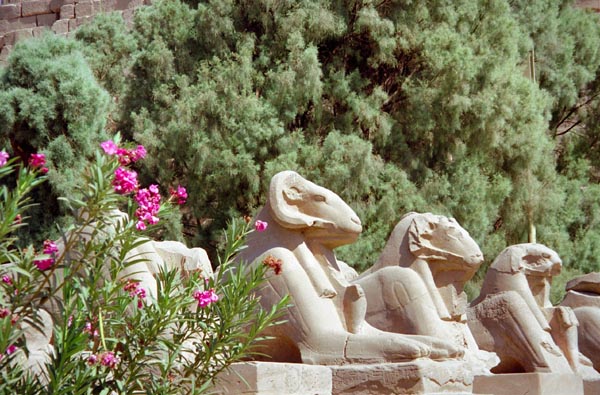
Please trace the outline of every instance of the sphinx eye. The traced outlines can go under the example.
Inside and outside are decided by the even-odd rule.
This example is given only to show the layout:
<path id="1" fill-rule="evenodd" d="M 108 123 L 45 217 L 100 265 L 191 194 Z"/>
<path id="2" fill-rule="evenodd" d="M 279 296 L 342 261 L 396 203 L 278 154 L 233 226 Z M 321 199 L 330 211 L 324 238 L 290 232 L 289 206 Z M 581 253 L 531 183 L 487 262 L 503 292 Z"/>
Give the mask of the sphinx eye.
<path id="1" fill-rule="evenodd" d="M 542 257 L 546 259 L 550 259 L 551 257 L 552 256 L 548 253 L 542 253 L 542 255 L 541 253 Z"/>
<path id="2" fill-rule="evenodd" d="M 317 202 L 325 202 L 326 200 L 326 198 L 324 196 L 320 195 L 315 195 L 314 197 L 313 195 L 313 200 Z"/>

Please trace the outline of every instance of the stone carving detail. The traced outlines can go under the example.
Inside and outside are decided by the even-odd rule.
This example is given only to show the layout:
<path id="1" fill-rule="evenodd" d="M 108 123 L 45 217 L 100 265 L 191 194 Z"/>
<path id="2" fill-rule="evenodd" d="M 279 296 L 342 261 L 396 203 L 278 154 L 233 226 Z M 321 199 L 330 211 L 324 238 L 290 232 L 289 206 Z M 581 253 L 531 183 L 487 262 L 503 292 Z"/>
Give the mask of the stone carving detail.
<path id="1" fill-rule="evenodd" d="M 295 172 L 286 171 L 276 174 L 271 181 L 267 203 L 257 216 L 257 220 L 265 221 L 270 224 L 265 232 L 251 234 L 248 240 L 248 248 L 240 255 L 240 261 L 259 264 L 268 257 L 280 260 L 282 264 L 282 272 L 278 275 L 271 275 L 266 286 L 260 290 L 261 300 L 267 307 L 275 303 L 285 294 L 290 294 L 293 304 L 287 311 L 287 323 L 277 327 L 272 334 L 276 339 L 262 350 L 276 361 L 299 362 L 318 364 L 368 363 L 405 361 L 423 357 L 434 359 L 456 358 L 463 355 L 462 347 L 432 336 L 427 336 L 391 333 L 374 328 L 365 319 L 368 307 L 367 298 L 361 284 L 348 281 L 356 275 L 348 266 L 336 259 L 333 248 L 354 242 L 362 231 L 361 222 L 354 212 L 338 195 L 303 178 Z"/>
<path id="2" fill-rule="evenodd" d="M 483 349 L 496 352 L 502 361 L 493 371 L 497 373 L 540 372 L 565 373 L 575 372 L 587 380 L 597 380 L 597 374 L 590 370 L 591 362 L 579 353 L 577 342 L 577 319 L 571 309 L 563 306 L 553 307 L 550 302 L 549 295 L 552 277 L 560 272 L 562 263 L 556 252 L 540 244 L 527 243 L 509 246 L 497 257 L 488 270 L 479 297 L 474 300 L 468 310 L 469 326 L 479 346 Z"/>
<path id="3" fill-rule="evenodd" d="M 594 272 L 578 277 L 570 281 L 566 285 L 567 293 L 560 305 L 572 308 L 579 322 L 578 331 L 578 343 L 580 351 L 592 361 L 594 369 L 600 372 L 600 273 Z"/>
<path id="4" fill-rule="evenodd" d="M 453 341 L 455 345 L 465 348 L 467 359 L 471 361 L 473 370 L 482 373 L 489 373 L 489 369 L 498 363 L 497 357 L 492 353 L 479 350 L 466 323 L 467 296 L 463 286 L 475 273 L 483 261 L 483 256 L 477 244 L 470 236 L 454 219 L 428 213 L 409 213 L 403 217 L 394 229 L 378 261 L 355 281 L 363 287 L 368 300 L 366 317 L 368 322 L 379 329 L 392 332 L 440 337 Z"/>

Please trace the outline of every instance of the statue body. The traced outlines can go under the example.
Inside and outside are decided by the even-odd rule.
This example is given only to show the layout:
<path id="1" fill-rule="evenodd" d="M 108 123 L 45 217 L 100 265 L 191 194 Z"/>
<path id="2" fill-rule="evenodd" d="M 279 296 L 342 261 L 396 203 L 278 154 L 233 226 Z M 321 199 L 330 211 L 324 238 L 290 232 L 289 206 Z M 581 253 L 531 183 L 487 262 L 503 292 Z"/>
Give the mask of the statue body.
<path id="1" fill-rule="evenodd" d="M 268 257 L 280 260 L 282 264 L 281 274 L 269 276 L 266 286 L 259 291 L 263 305 L 268 308 L 286 294 L 290 294 L 292 306 L 288 308 L 285 325 L 277 326 L 272 334 L 276 339 L 266 345 L 264 351 L 276 361 L 299 362 L 318 364 L 336 364 L 390 362 L 406 361 L 424 357 L 435 359 L 456 358 L 462 356 L 462 348 L 435 337 L 394 333 L 374 328 L 365 319 L 368 307 L 367 296 L 359 282 L 352 283 L 353 272 L 344 263 L 337 260 L 333 251 L 335 247 L 354 242 L 362 230 L 360 221 L 352 209 L 335 193 L 306 180 L 294 172 L 288 171 L 276 174 L 271 182 L 267 204 L 255 218 L 269 223 L 268 230 L 251 234 L 248 240 L 248 248 L 239 256 L 240 262 L 259 264 Z"/>
<path id="2" fill-rule="evenodd" d="M 562 373 L 577 373 L 585 379 L 597 379 L 595 373 L 590 371 L 590 361 L 579 353 L 577 342 L 577 319 L 569 307 L 553 307 L 549 298 L 552 277 L 560 272 L 562 263 L 556 252 L 540 244 L 528 243 L 509 246 L 497 257 L 488 270 L 479 297 L 474 300 L 468 310 L 469 325 L 480 348 L 496 352 L 502 361 L 493 371 L 497 373 L 543 372 Z"/>
<path id="3" fill-rule="evenodd" d="M 579 348 L 584 355 L 590 359 L 595 370 L 600 372 L 600 273 L 594 272 L 576 278 L 570 281 L 566 285 L 567 292 L 560 306 L 572 308 L 579 323 L 577 328 L 578 334 L 578 344 Z"/>

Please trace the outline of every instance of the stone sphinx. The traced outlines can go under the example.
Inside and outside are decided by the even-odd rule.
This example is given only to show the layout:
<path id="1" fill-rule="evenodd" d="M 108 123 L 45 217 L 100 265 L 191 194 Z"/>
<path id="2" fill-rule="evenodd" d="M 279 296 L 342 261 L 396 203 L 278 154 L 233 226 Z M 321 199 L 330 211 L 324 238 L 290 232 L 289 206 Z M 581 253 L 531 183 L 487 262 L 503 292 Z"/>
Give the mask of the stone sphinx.
<path id="1" fill-rule="evenodd" d="M 580 351 L 592 361 L 594 369 L 600 372 L 600 273 L 594 272 L 573 279 L 566 284 L 566 288 L 567 292 L 560 306 L 565 306 L 572 308 L 579 323 L 578 330 L 578 343 Z"/>
<path id="2" fill-rule="evenodd" d="M 380 329 L 392 332 L 440 337 L 453 342 L 457 346 L 465 348 L 466 356 L 472 363 L 473 370 L 485 374 L 499 361 L 494 354 L 479 349 L 467 325 L 466 310 L 468 304 L 464 286 L 473 276 L 483 261 L 483 255 L 475 241 L 454 219 L 428 213 L 409 213 L 402 217 L 394 229 L 378 261 L 354 281 L 363 287 L 368 300 L 366 318 L 369 323 Z"/>
<path id="3" fill-rule="evenodd" d="M 579 353 L 577 342 L 577 319 L 570 308 L 561 306 L 555 307 L 550 303 L 549 296 L 552 277 L 560 272 L 562 263 L 556 252 L 540 244 L 527 243 L 509 246 L 496 258 L 488 270 L 479 296 L 472 302 L 468 312 L 469 326 L 479 346 L 483 349 L 496 352 L 501 360 L 500 364 L 492 370 L 496 373 L 522 373 L 527 372 L 576 373 L 586 380 L 596 380 L 598 376 L 590 371 L 590 361 Z"/>
<path id="4" fill-rule="evenodd" d="M 376 329 L 365 320 L 369 303 L 360 282 L 350 282 L 357 274 L 345 264 L 336 259 L 333 249 L 339 246 L 354 242 L 362 231 L 361 222 L 354 212 L 338 195 L 303 178 L 295 172 L 285 171 L 274 176 L 271 182 L 267 202 L 255 219 L 269 222 L 268 230 L 251 234 L 248 240 L 248 248 L 240 254 L 240 262 L 259 264 L 268 258 L 282 261 L 281 274 L 269 276 L 266 286 L 259 291 L 262 303 L 267 307 L 275 303 L 285 294 L 289 294 L 293 305 L 289 307 L 286 315 L 287 323 L 277 327 L 270 334 L 275 338 L 260 351 L 270 356 L 272 361 L 320 364 L 376 363 L 406 361 L 424 357 L 436 360 L 461 357 L 464 351 L 461 347 L 437 337 L 414 334 L 402 334 Z M 424 285 L 417 293 L 428 292 Z"/>

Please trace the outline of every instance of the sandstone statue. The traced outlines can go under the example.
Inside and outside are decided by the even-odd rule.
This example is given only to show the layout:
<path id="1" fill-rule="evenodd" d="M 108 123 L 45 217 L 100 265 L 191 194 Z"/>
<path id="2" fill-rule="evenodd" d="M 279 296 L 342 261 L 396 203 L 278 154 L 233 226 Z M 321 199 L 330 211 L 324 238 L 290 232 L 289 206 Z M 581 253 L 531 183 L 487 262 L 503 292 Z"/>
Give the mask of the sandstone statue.
<path id="1" fill-rule="evenodd" d="M 562 263 L 556 252 L 540 244 L 527 243 L 509 246 L 494 261 L 486 274 L 480 295 L 472 302 L 468 312 L 469 326 L 479 346 L 483 349 L 497 352 L 501 363 L 492 371 L 496 373 L 548 372 L 557 373 L 577 373 L 586 380 L 597 380 L 598 376 L 590 369 L 591 362 L 579 353 L 577 342 L 577 318 L 569 307 L 552 307 L 549 296 L 552 277 L 560 272 Z"/>
<path id="2" fill-rule="evenodd" d="M 315 364 L 334 364 L 391 362 L 406 361 L 424 357 L 436 360 L 462 357 L 463 348 L 440 337 L 393 333 L 375 328 L 365 320 L 368 308 L 368 302 L 361 284 L 349 281 L 356 275 L 347 265 L 336 259 L 333 248 L 354 242 L 362 231 L 361 222 L 354 212 L 338 195 L 303 178 L 295 172 L 285 171 L 274 176 L 271 182 L 266 205 L 258 214 L 256 219 L 270 224 L 265 231 L 252 233 L 248 240 L 248 247 L 239 257 L 241 263 L 247 262 L 256 265 L 264 261 L 280 261 L 282 273 L 269 275 L 267 284 L 259 291 L 263 305 L 268 308 L 286 294 L 291 296 L 292 306 L 288 308 L 285 324 L 276 327 L 271 334 L 275 339 L 266 345 L 263 351 L 275 361 L 300 362 Z M 416 293 L 429 292 L 424 284 Z"/>
<path id="3" fill-rule="evenodd" d="M 578 345 L 581 352 L 592 361 L 594 369 L 600 372 L 600 273 L 595 272 L 580 276 L 570 281 L 566 285 L 567 292 L 560 306 L 566 306 L 573 309 L 579 323 L 578 330 Z"/>
<path id="4" fill-rule="evenodd" d="M 368 301 L 366 319 L 374 327 L 391 332 L 442 337 L 465 349 L 467 358 L 471 360 L 473 369 L 481 373 L 486 373 L 499 361 L 494 354 L 479 349 L 467 325 L 466 309 L 468 304 L 464 286 L 473 276 L 483 261 L 483 255 L 475 241 L 454 219 L 428 213 L 409 213 L 403 217 L 394 229 L 378 261 L 370 268 L 353 281 L 364 289 Z"/>

